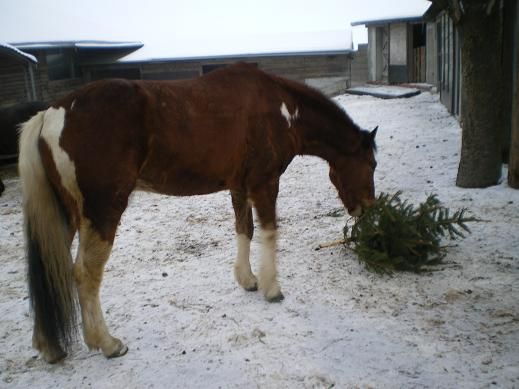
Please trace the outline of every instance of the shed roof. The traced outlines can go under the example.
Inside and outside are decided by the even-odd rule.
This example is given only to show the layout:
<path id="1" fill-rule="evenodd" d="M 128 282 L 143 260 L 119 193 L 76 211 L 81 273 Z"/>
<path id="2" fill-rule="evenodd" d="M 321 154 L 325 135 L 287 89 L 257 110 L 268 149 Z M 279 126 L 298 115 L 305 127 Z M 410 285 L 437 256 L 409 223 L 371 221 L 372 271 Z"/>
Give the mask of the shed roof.
<path id="1" fill-rule="evenodd" d="M 419 23 L 423 22 L 423 15 L 418 15 L 416 16 L 395 17 L 391 18 L 374 19 L 351 22 L 351 25 L 354 26 L 365 25 L 366 27 L 376 25 L 390 24 L 399 23 Z"/>
<path id="2" fill-rule="evenodd" d="M 97 63 L 112 62 L 121 58 L 141 48 L 145 45 L 140 42 L 129 42 L 107 41 L 90 40 L 88 41 L 57 41 L 35 42 L 24 42 L 12 44 L 18 49 L 34 53 L 40 51 L 52 51 L 62 49 L 73 49 L 78 55 L 81 63 Z"/>
<path id="3" fill-rule="evenodd" d="M 138 42 L 126 42 L 108 41 L 92 40 L 90 41 L 84 40 L 78 41 L 56 41 L 34 42 L 22 42 L 13 44 L 19 49 L 32 50 L 44 50 L 64 48 L 75 48 L 79 50 L 86 49 L 96 49 L 119 50 L 136 50 L 142 47 L 144 43 Z"/>
<path id="4" fill-rule="evenodd" d="M 290 57 L 305 56 L 315 56 L 342 55 L 346 54 L 353 55 L 353 49 L 345 48 L 346 49 L 305 51 L 290 51 L 272 52 L 254 53 L 232 54 L 192 56 L 180 57 L 170 57 L 146 59 L 126 60 L 123 62 L 130 63 L 149 62 L 153 63 L 162 62 L 189 61 L 208 60 L 208 59 L 217 61 L 238 60 L 244 60 L 252 58 L 277 57 L 292 56 Z"/>
<path id="5" fill-rule="evenodd" d="M 36 64 L 38 62 L 36 58 L 32 55 L 25 52 L 12 45 L 5 43 L 0 42 L 0 53 L 2 53 L 20 60 L 25 62 L 32 63 Z"/>

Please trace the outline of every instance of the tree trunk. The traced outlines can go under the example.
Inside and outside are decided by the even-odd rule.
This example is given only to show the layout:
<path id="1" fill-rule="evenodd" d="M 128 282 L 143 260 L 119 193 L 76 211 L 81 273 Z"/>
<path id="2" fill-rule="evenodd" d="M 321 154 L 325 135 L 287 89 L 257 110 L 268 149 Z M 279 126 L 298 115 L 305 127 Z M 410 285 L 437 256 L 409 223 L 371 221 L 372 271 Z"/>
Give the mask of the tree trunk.
<path id="1" fill-rule="evenodd" d="M 510 156 L 509 160 L 508 183 L 513 188 L 519 189 L 519 1 L 516 1 L 516 8 L 515 12 L 516 16 L 515 20 L 514 47 L 514 68 L 513 87 L 512 110 L 512 122 Z"/>
<path id="2" fill-rule="evenodd" d="M 462 40 L 461 52 L 462 58 L 462 109 L 461 113 L 462 131 L 462 144 L 461 155 L 456 184 L 461 187 L 485 187 L 497 184 L 501 175 L 501 152 L 503 132 L 506 127 L 506 121 L 503 113 L 503 97 L 502 34 L 502 18 L 498 1 L 488 13 L 487 1 L 475 1 L 470 4 L 464 1 L 464 12 L 458 25 Z"/>
<path id="3" fill-rule="evenodd" d="M 503 2 L 503 29 L 502 33 L 503 39 L 503 52 L 502 56 L 503 70 L 503 106 L 505 122 L 505 127 L 503 132 L 502 145 L 502 163 L 509 164 L 509 157 L 511 142 L 512 109 L 513 93 L 513 76 L 514 70 L 513 66 L 514 60 L 514 23 L 516 16 L 516 0 L 508 0 Z"/>

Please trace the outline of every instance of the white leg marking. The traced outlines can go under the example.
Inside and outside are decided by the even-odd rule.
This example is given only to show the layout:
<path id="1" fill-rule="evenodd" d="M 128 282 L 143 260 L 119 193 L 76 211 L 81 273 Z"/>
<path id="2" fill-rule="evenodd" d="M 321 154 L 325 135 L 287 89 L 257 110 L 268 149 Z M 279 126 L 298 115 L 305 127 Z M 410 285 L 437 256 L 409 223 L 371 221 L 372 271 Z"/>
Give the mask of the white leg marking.
<path id="1" fill-rule="evenodd" d="M 107 242 L 102 240 L 98 233 L 93 230 L 87 220 L 81 223 L 80 234 L 80 242 L 77 261 L 74 266 L 74 272 L 77 284 L 83 322 L 83 332 L 85 342 L 90 349 L 96 349 L 100 348 L 107 357 L 126 354 L 127 349 L 120 340 L 111 336 L 105 322 L 99 297 L 99 293 L 104 267 L 110 253 L 112 245 Z"/>
<path id="2" fill-rule="evenodd" d="M 251 242 L 247 235 L 243 234 L 238 234 L 236 237 L 238 250 L 237 255 L 234 267 L 234 273 L 236 281 L 246 290 L 257 290 L 257 280 L 251 270 L 250 261 L 250 248 Z"/>
<path id="3" fill-rule="evenodd" d="M 261 229 L 260 233 L 262 245 L 261 260 L 261 267 L 259 277 L 259 286 L 268 301 L 282 299 L 282 293 L 277 279 L 276 256 L 276 240 L 277 234 L 275 229 Z"/>

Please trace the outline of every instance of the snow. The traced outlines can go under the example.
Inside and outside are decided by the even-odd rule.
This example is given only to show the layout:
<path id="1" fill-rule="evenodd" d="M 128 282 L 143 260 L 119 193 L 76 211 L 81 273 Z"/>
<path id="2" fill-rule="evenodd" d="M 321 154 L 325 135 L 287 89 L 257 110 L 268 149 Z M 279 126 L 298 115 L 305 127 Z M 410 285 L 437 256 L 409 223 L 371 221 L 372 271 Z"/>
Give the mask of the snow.
<path id="1" fill-rule="evenodd" d="M 144 45 L 140 42 L 118 42 L 96 41 L 89 41 L 69 42 L 56 41 L 58 42 L 32 42 L 16 43 L 16 48 L 22 50 L 53 49 L 53 48 L 57 49 L 66 47 L 67 48 L 133 48 L 137 49 Z"/>
<path id="2" fill-rule="evenodd" d="M 460 147 L 460 127 L 439 102 L 437 96 L 426 92 L 408 99 L 381 100 L 368 96 L 343 95 L 336 98 L 359 124 L 369 129 L 379 125 L 376 181 L 377 191 L 404 191 L 403 197 L 418 203 L 434 192 L 450 208 L 466 207 L 484 221 L 471 224 L 472 234 L 463 240 L 452 243 L 444 263 L 431 273 L 381 276 L 368 272 L 349 249 L 339 246 L 316 250 L 317 245 L 339 239 L 346 216 L 328 177 L 327 164 L 317 158 L 297 157 L 282 178 L 278 204 L 279 224 L 279 277 L 286 299 L 280 304 L 268 304 L 259 293 L 244 292 L 233 280 L 232 265 L 236 251 L 233 227 L 234 220 L 228 192 L 183 199 L 136 192 L 121 222 L 113 252 L 106 269 L 101 295 L 108 327 L 128 344 L 130 352 L 122 358 L 107 360 L 98 352 L 90 352 L 81 341 L 62 364 L 48 365 L 31 348 L 31 331 L 25 274 L 19 182 L 11 167 L 0 170 L 7 189 L 0 198 L 0 231 L 2 271 L 0 275 L 0 387 L 74 388 L 78 387 L 181 388 L 344 388 L 371 387 L 478 388 L 491 387 L 510 388 L 519 386 L 519 239 L 519 191 L 510 189 L 505 183 L 485 189 L 462 189 L 454 186 Z M 253 267 L 257 269 L 258 243 L 255 238 L 252 249 Z"/>
<path id="3" fill-rule="evenodd" d="M 32 55 L 24 52 L 13 46 L 9 44 L 0 42 L 0 47 L 8 49 L 8 50 L 12 51 L 18 55 L 23 57 L 35 64 L 38 63 L 37 58 Z"/>
<path id="4" fill-rule="evenodd" d="M 350 88 L 346 91 L 351 94 L 364 95 L 369 95 L 380 98 L 397 98 L 410 97 L 419 94 L 420 90 L 413 88 L 396 86 L 374 85 L 370 84 L 366 85 Z"/>
<path id="5" fill-rule="evenodd" d="M 142 43 L 138 42 L 79 42 L 74 44 L 75 47 L 80 48 L 133 48 L 142 46 Z"/>

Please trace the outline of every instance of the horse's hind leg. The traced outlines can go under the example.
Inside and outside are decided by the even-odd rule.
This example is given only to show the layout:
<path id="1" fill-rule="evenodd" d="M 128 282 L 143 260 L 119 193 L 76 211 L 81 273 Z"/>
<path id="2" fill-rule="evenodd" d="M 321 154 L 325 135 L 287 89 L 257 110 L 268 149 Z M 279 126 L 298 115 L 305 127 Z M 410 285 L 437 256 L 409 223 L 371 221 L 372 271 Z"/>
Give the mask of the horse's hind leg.
<path id="1" fill-rule="evenodd" d="M 247 291 L 257 291 L 257 280 L 251 270 L 250 261 L 250 247 L 253 234 L 253 228 L 252 210 L 244 192 L 231 191 L 232 202 L 235 214 L 236 224 L 236 236 L 238 249 L 237 256 L 234 266 L 234 273 L 236 281 Z"/>
<path id="2" fill-rule="evenodd" d="M 97 230 L 93 227 L 89 221 L 82 221 L 79 234 L 79 247 L 78 256 L 74 268 L 74 273 L 77 285 L 83 324 L 83 333 L 85 342 L 90 349 L 101 349 L 104 355 L 109 358 L 125 355 L 128 349 L 121 341 L 110 334 L 104 320 L 99 297 L 99 290 L 102 279 L 104 267 L 107 261 L 111 251 L 113 239 L 108 240 L 103 240 Z M 114 223 L 113 234 L 114 236 L 117 223 Z"/>
<path id="3" fill-rule="evenodd" d="M 40 351 L 44 358 L 47 362 L 52 364 L 58 362 L 67 356 L 67 354 L 60 345 L 53 344 L 49 342 L 44 335 L 43 324 L 35 317 L 34 325 L 33 329 L 32 344 L 33 348 Z M 70 250 L 72 243 L 72 241 L 76 232 L 76 227 L 72 223 L 69 227 L 69 235 L 67 244 Z"/>

